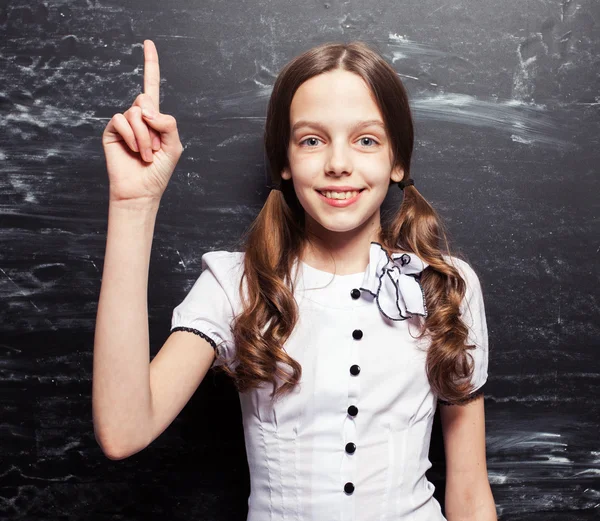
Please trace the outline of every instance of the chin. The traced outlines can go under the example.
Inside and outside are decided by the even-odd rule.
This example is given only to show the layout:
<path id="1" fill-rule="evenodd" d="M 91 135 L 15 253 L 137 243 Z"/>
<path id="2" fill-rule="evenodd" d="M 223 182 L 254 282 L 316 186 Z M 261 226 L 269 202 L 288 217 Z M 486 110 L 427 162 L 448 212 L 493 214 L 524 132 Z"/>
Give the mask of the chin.
<path id="1" fill-rule="evenodd" d="M 354 215 L 349 219 L 337 219 L 317 218 L 313 215 L 310 216 L 310 224 L 313 229 L 320 229 L 335 233 L 347 233 L 358 229 L 364 224 L 365 220 L 356 219 Z"/>

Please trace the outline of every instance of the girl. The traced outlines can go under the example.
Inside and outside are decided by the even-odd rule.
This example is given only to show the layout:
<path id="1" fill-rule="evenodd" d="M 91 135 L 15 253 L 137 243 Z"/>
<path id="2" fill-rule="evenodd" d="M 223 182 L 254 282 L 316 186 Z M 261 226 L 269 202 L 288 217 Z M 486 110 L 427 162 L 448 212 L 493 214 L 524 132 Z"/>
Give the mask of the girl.
<path id="1" fill-rule="evenodd" d="M 110 183 L 108 235 L 94 346 L 93 410 L 96 439 L 109 459 L 121 459 L 138 452 L 159 436 L 180 412 L 212 366 L 232 376 L 240 396 L 251 481 L 248 521 L 295 519 L 315 521 L 352 520 L 496 520 L 496 514 L 486 470 L 483 387 L 487 380 L 488 340 L 482 292 L 478 277 L 468 263 L 450 255 L 440 220 L 409 177 L 414 130 L 406 91 L 394 70 L 378 54 L 362 43 L 320 45 L 295 58 L 281 71 L 273 87 L 266 118 L 265 147 L 274 187 L 260 213 L 248 231 L 242 252 L 214 251 L 202 255 L 202 274 L 173 314 L 171 334 L 150 365 L 146 297 L 148 268 L 154 224 L 160 200 L 182 151 L 174 117 L 159 113 L 159 65 L 154 43 L 145 41 L 145 89 L 125 114 L 115 114 L 102 135 Z M 431 465 L 428 454 L 433 416 L 440 403 L 447 467 L 444 517 L 425 473 Z M 394 182 L 403 190 L 403 201 L 395 216 L 382 222 L 379 208 Z"/>

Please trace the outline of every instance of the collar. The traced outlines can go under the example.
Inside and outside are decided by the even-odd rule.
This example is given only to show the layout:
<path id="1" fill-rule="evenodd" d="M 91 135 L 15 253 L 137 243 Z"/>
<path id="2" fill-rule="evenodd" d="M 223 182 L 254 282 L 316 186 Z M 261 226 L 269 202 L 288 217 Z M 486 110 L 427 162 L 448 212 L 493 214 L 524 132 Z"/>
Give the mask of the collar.
<path id="1" fill-rule="evenodd" d="M 427 316 L 427 310 L 424 292 L 419 281 L 421 272 L 430 265 L 414 254 L 398 252 L 389 256 L 380 243 L 373 241 L 370 247 L 370 260 L 360 289 L 368 292 L 374 297 L 382 314 L 392 320 L 404 320 L 414 315 Z"/>

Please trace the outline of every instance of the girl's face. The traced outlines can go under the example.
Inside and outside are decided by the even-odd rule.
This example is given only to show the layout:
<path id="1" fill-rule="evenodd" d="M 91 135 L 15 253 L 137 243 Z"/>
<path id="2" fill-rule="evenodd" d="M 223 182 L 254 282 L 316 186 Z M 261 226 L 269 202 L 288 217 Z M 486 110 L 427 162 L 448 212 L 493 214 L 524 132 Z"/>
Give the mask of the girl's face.
<path id="1" fill-rule="evenodd" d="M 387 193 L 390 181 L 399 182 L 404 175 L 401 167 L 392 168 L 393 154 L 381 114 L 368 86 L 360 76 L 345 70 L 337 69 L 313 77 L 302 84 L 295 93 L 290 108 L 291 133 L 288 154 L 289 168 L 283 169 L 282 178 L 292 180 L 297 197 L 305 211 L 307 227 L 321 235 L 327 230 L 331 232 L 347 232 L 365 227 L 380 229 L 380 207 Z"/>

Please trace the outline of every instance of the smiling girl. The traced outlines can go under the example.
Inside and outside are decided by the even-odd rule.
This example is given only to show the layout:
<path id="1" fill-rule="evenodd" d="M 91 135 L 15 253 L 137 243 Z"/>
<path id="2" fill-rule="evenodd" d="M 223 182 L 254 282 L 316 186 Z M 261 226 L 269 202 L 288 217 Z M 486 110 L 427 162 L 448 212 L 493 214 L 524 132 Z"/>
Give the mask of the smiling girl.
<path id="1" fill-rule="evenodd" d="M 173 311 L 171 335 L 149 365 L 147 275 L 154 224 L 160 200 L 182 151 L 174 118 L 158 111 L 159 68 L 155 44 L 145 41 L 145 90 L 126 113 L 115 115 L 102 134 L 110 183 L 108 239 L 94 344 L 93 408 L 96 439 L 110 459 L 123 459 L 147 447 L 178 415 L 211 367 L 229 374 L 239 390 L 251 484 L 247 521 L 282 520 L 330 521 L 405 520 L 417 521 L 496 520 L 495 505 L 487 477 L 483 388 L 487 380 L 488 336 L 482 292 L 478 277 L 467 262 L 451 255 L 439 216 L 418 191 L 409 175 L 414 132 L 407 94 L 394 69 L 363 43 L 323 44 L 300 55 L 285 66 L 275 81 L 267 112 L 264 140 L 273 186 L 263 208 L 245 235 L 243 252 L 211 251 L 202 256 L 202 272 L 185 298 Z M 439 404 L 446 456 L 445 516 L 424 473 L 431 467 L 428 455 L 433 417 Z M 382 222 L 381 206 L 391 185 L 397 183 L 403 191 L 403 200 L 395 215 Z"/>

